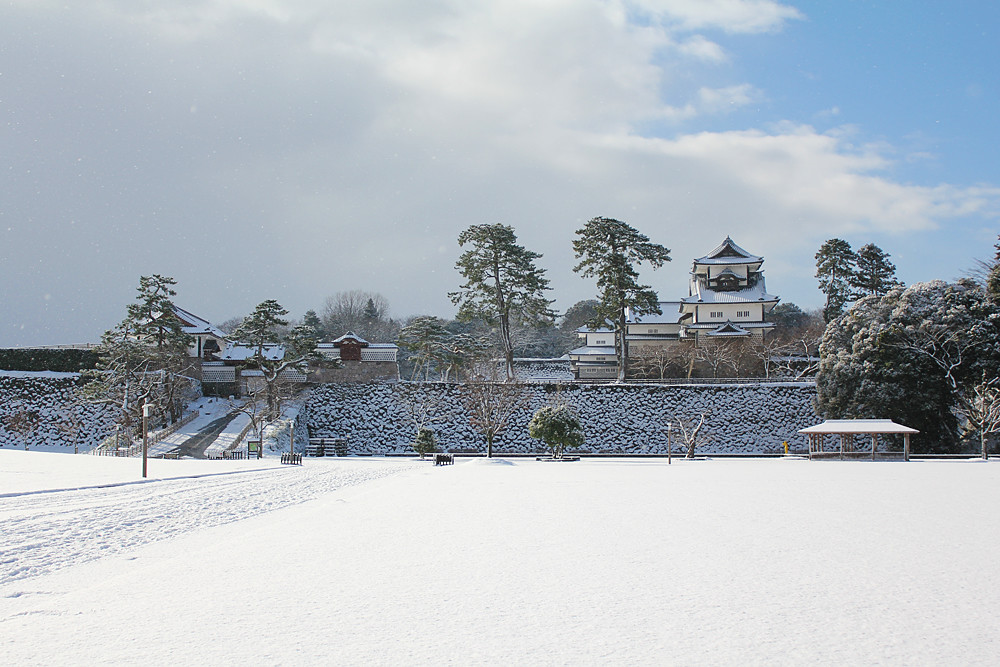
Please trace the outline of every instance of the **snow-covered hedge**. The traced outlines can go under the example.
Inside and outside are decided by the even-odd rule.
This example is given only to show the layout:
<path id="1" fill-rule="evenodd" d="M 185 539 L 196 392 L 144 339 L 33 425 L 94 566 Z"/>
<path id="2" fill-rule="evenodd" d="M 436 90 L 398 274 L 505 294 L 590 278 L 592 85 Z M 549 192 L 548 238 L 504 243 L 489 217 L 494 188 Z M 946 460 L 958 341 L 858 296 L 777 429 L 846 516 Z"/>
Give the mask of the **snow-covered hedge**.
<path id="1" fill-rule="evenodd" d="M 25 440 L 21 434 L 8 430 L 4 425 L 5 419 L 22 411 L 34 411 L 40 416 L 38 428 L 28 436 L 28 448 L 72 452 L 74 444 L 73 434 L 61 428 L 59 424 L 78 424 L 77 441 L 80 451 L 85 451 L 95 446 L 114 430 L 112 411 L 105 405 L 79 405 L 74 402 L 72 394 L 79 384 L 79 375 L 74 373 L 30 372 L 0 372 L 0 447 L 24 448 Z"/>
<path id="2" fill-rule="evenodd" d="M 807 450 L 807 441 L 797 431 L 818 421 L 813 408 L 814 384 L 776 384 L 671 386 L 649 385 L 527 385 L 527 401 L 507 430 L 494 442 L 496 452 L 525 453 L 545 451 L 541 443 L 528 437 L 528 423 L 535 410 L 557 399 L 573 405 L 580 415 L 587 437 L 584 452 L 625 454 L 666 454 L 666 421 L 696 418 L 703 412 L 709 412 L 704 429 L 710 440 L 697 450 L 701 453 L 778 453 L 786 440 L 793 450 Z M 314 389 L 302 413 L 312 437 L 347 437 L 351 453 L 400 453 L 408 451 L 417 430 L 403 395 L 415 386 L 408 383 L 382 384 L 324 385 Z M 484 440 L 470 425 L 458 384 L 426 383 L 417 386 L 433 398 L 435 422 L 431 423 L 439 449 L 455 452 L 484 451 Z M 675 439 L 674 452 L 680 450 Z"/>

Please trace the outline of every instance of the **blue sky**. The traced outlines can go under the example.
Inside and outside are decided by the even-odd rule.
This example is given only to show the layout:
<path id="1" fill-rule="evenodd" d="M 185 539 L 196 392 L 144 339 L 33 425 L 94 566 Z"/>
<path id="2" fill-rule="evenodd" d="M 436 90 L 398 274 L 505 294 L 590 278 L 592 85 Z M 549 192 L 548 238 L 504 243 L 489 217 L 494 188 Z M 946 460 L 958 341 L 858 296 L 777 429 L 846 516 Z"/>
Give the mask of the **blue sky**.
<path id="1" fill-rule="evenodd" d="M 560 310 L 595 293 L 594 284 L 573 274 L 572 234 L 591 216 L 623 219 L 672 250 L 673 263 L 642 275 L 666 300 L 685 296 L 690 263 L 728 236 L 764 258 L 769 291 L 807 308 L 820 306 L 813 255 L 824 240 L 839 235 L 857 247 L 872 241 L 891 254 L 905 282 L 955 278 L 992 253 L 999 229 L 1000 175 L 996 166 L 1000 6 L 986 2 L 776 2 L 772 0 L 472 0 L 333 2 L 322 0 L 192 0 L 188 2 L 105 0 L 73 6 L 50 0 L 14 0 L 0 7 L 0 305 L 0 346 L 94 341 L 121 318 L 141 275 L 162 273 L 178 279 L 178 304 L 216 323 L 248 312 L 261 300 L 276 298 L 298 317 L 340 290 L 365 289 L 385 295 L 396 318 L 416 314 L 454 315 L 446 293 L 457 288 L 457 234 L 468 225 L 499 221 L 514 226 L 523 244 L 542 255 Z"/>

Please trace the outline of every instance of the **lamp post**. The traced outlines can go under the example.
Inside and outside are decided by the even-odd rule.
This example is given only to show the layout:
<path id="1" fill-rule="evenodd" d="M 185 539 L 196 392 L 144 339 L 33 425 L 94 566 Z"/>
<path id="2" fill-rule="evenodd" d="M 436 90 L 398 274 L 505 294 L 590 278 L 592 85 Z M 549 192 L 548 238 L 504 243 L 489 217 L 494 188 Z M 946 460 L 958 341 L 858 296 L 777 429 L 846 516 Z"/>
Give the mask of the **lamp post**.
<path id="1" fill-rule="evenodd" d="M 142 457 L 142 477 L 147 478 L 147 463 L 148 441 L 148 419 L 152 412 L 153 405 L 144 402 L 143 407 L 143 434 Z"/>

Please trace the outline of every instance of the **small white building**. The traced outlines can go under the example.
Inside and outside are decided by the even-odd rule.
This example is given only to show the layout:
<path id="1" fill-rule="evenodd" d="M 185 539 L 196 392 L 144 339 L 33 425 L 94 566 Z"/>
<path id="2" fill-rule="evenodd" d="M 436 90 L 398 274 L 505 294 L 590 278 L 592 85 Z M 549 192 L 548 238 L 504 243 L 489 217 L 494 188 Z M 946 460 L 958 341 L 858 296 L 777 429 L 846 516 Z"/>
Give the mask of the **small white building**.
<path id="1" fill-rule="evenodd" d="M 615 335 L 613 330 L 604 328 L 600 329 L 592 329 L 584 327 L 577 330 L 577 335 L 583 340 L 584 345 L 574 349 L 569 352 L 571 370 L 575 379 L 613 379 L 617 377 L 617 370 L 618 366 L 615 345 Z"/>
<path id="2" fill-rule="evenodd" d="M 224 332 L 207 321 L 181 308 L 174 306 L 174 313 L 181 323 L 183 332 L 194 339 L 188 350 L 189 356 L 193 358 L 205 358 L 219 353 L 227 346 L 227 339 Z"/>

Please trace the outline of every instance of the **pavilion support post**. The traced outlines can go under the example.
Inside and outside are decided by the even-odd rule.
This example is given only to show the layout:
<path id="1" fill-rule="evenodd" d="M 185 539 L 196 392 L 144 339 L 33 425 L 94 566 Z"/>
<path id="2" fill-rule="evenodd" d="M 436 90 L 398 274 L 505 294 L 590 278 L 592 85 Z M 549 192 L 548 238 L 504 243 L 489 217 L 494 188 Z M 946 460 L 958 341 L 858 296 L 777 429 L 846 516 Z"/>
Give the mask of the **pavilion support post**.
<path id="1" fill-rule="evenodd" d="M 848 436 L 845 434 L 840 434 L 840 459 L 844 461 L 845 449 L 845 443 Z"/>
<path id="2" fill-rule="evenodd" d="M 878 435 L 873 432 L 871 441 L 872 445 L 871 455 L 872 461 L 876 461 L 876 450 Z"/>
<path id="3" fill-rule="evenodd" d="M 909 461 L 910 453 L 910 433 L 903 433 L 904 443 L 904 461 Z"/>

